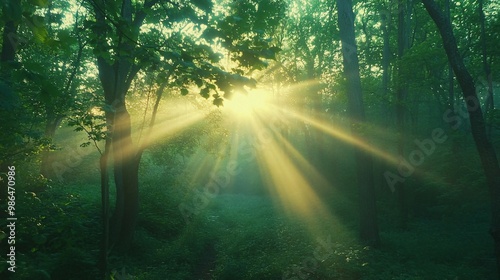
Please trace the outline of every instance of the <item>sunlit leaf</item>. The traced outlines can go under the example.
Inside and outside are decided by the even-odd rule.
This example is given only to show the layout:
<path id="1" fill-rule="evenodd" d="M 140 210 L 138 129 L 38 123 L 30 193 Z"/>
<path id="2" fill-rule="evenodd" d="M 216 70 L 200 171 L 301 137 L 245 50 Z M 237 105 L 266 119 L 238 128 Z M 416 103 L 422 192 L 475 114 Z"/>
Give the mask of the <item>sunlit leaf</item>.
<path id="1" fill-rule="evenodd" d="M 44 17 L 36 15 L 25 15 L 25 18 L 32 33 L 34 37 L 37 42 L 43 43 L 47 40 L 48 36 L 48 32 L 44 24 Z"/>

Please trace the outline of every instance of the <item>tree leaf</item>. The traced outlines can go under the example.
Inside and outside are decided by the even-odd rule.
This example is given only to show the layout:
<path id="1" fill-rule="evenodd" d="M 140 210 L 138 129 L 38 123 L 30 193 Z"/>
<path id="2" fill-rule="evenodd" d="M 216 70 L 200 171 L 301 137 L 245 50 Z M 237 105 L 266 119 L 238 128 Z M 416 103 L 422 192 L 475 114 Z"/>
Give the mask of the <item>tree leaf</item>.
<path id="1" fill-rule="evenodd" d="M 224 99 L 219 97 L 218 97 L 213 100 L 213 104 L 217 106 L 218 107 L 223 106 L 223 103 Z"/>
<path id="2" fill-rule="evenodd" d="M 48 36 L 48 32 L 44 24 L 44 17 L 36 15 L 25 15 L 25 19 L 27 20 L 27 24 L 30 29 L 31 30 L 36 41 L 43 43 L 47 40 Z"/>
<path id="3" fill-rule="evenodd" d="M 5 15 L 6 19 L 8 20 L 12 20 L 16 22 L 20 21 L 22 17 L 22 11 L 21 2 L 19 1 L 2 1 L 4 5 L 2 5 L 4 10 L 3 15 Z"/>
<path id="4" fill-rule="evenodd" d="M 47 8 L 49 5 L 49 0 L 29 0 L 29 2 L 33 5 L 43 8 Z"/>
<path id="5" fill-rule="evenodd" d="M 210 89 L 208 88 L 203 88 L 202 90 L 201 88 L 200 95 L 206 99 L 208 99 L 210 95 L 210 93 L 209 95 Z"/>
<path id="6" fill-rule="evenodd" d="M 202 10 L 207 13 L 211 11 L 213 7 L 213 4 L 211 0 L 191 0 L 191 4 L 192 2 L 194 5 Z"/>

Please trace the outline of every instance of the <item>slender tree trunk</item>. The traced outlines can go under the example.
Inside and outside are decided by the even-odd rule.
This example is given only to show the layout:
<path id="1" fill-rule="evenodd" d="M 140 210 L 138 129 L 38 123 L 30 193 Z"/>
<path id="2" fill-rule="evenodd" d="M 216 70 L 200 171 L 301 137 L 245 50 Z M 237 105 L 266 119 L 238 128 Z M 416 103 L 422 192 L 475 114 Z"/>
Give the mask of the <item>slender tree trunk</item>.
<path id="1" fill-rule="evenodd" d="M 448 63 L 448 86 L 449 84 L 448 91 L 448 109 L 452 111 L 454 111 L 455 100 L 454 87 L 454 78 L 453 69 L 451 63 Z M 445 10 L 447 18 L 448 21 L 450 25 L 452 24 L 451 17 L 451 15 L 450 0 L 446 0 L 445 3 Z"/>
<path id="2" fill-rule="evenodd" d="M 490 112 L 494 110 L 494 97 L 492 76 L 490 64 L 488 61 L 487 48 L 487 37 L 485 25 L 484 2 L 484 0 L 479 0 L 479 14 L 481 29 L 481 41 L 482 59 L 483 67 L 487 82 L 488 90 L 485 107 L 485 112 Z M 491 138 L 491 133 L 493 126 L 491 122 L 488 125 L 488 133 Z"/>
<path id="3" fill-rule="evenodd" d="M 98 265 L 101 275 L 105 279 L 109 279 L 108 264 L 108 256 L 110 248 L 109 231 L 109 220 L 110 216 L 109 211 L 109 182 L 108 165 L 109 153 L 111 144 L 111 140 L 108 136 L 105 141 L 105 146 L 104 151 L 101 155 L 100 160 L 101 198 L 102 214 L 101 212 L 103 232 L 101 243 L 100 253 L 100 257 Z"/>
<path id="4" fill-rule="evenodd" d="M 2 48 L 0 56 L 0 62 L 12 62 L 14 61 L 17 48 L 17 44 L 19 43 L 19 38 L 17 32 L 18 25 L 21 14 L 17 15 L 7 14 L 9 10 L 17 10 L 21 11 L 21 0 L 12 0 L 4 2 L 3 12 L 3 16 L 6 20 L 4 26 L 2 36 Z M 12 7 L 17 6 L 17 8 L 6 9 L 8 5 Z M 16 16 L 20 17 L 15 19 Z"/>
<path id="5" fill-rule="evenodd" d="M 3 9 L 1 15 L 4 22 L 2 36 L 2 41 L 0 57 L 0 85 L 2 88 L 0 91 L 0 116 L 1 122 L 0 129 L 4 135 L 21 133 L 22 127 L 17 117 L 22 110 L 18 110 L 22 107 L 16 87 L 17 86 L 12 79 L 12 75 L 16 59 L 17 46 L 21 39 L 18 35 L 17 31 L 22 15 L 22 8 L 20 0 L 7 0 L 2 2 Z M 9 162 L 15 155 L 21 153 L 25 147 L 19 147 L 15 144 L 15 140 L 11 137 L 2 137 L 2 142 L 0 146 L 7 145 L 4 147 L 0 148 L 0 164 L 3 167 L 1 172 L 6 172 L 6 168 L 8 164 L 12 164 L 14 162 Z M 19 11 L 19 14 L 12 14 L 13 9 Z"/>
<path id="6" fill-rule="evenodd" d="M 448 109 L 455 115 L 455 101 L 454 80 L 454 75 L 452 66 L 450 62 L 448 62 Z M 458 137 L 452 137 L 451 156 L 451 160 L 454 162 L 460 162 L 461 158 L 460 157 L 460 143 Z M 445 11 L 447 19 L 450 25 L 452 24 L 450 0 L 445 0 Z M 458 177 L 456 172 L 451 172 L 449 180 L 452 185 L 456 185 L 457 179 Z"/>
<path id="7" fill-rule="evenodd" d="M 398 44 L 398 58 L 396 100 L 396 117 L 398 136 L 397 152 L 400 157 L 404 159 L 405 153 L 406 133 L 407 133 L 405 120 L 407 114 L 406 109 L 407 105 L 408 85 L 407 85 L 404 73 L 406 69 L 403 68 L 402 59 L 408 47 L 408 27 L 407 23 L 409 19 L 407 15 L 409 8 L 406 6 L 411 4 L 407 4 L 405 0 L 399 0 L 398 5 L 398 34 L 397 38 Z M 396 186 L 396 190 L 399 212 L 399 225 L 402 230 L 407 228 L 408 211 L 407 194 L 405 182 L 399 182 Z"/>
<path id="8" fill-rule="evenodd" d="M 390 75 L 390 66 L 391 56 L 390 41 L 391 23 L 392 19 L 391 15 L 391 11 L 385 9 L 385 8 L 380 11 L 381 23 L 381 30 L 383 42 L 383 46 L 381 63 L 382 69 L 381 97 L 380 112 L 381 116 L 383 116 L 382 125 L 383 128 L 387 128 L 390 124 L 390 120 L 393 119 L 391 110 L 387 110 L 390 106 L 390 93 L 389 89 Z M 382 175 L 387 168 L 386 162 L 382 159 L 374 158 L 374 177 L 376 189 L 382 191 L 387 191 L 385 177 Z"/>
<path id="9" fill-rule="evenodd" d="M 439 30 L 448 59 L 451 64 L 462 91 L 463 96 L 467 106 L 472 133 L 485 175 L 490 195 L 492 216 L 490 233 L 494 241 L 494 250 L 497 262 L 498 275 L 500 278 L 500 168 L 496 153 L 493 146 L 487 136 L 485 122 L 479 101 L 476 92 L 476 88 L 472 77 L 468 71 L 459 52 L 454 34 L 451 25 L 442 12 L 434 0 L 422 0 L 423 4 Z"/>
<path id="10" fill-rule="evenodd" d="M 390 12 L 381 13 L 382 21 L 381 25 L 383 40 L 382 66 L 383 73 L 382 80 L 382 92 L 384 97 L 384 101 L 389 99 L 388 93 L 389 91 L 389 79 L 390 75 L 389 70 L 391 54 L 390 47 L 390 34 L 391 20 L 391 16 Z"/>
<path id="11" fill-rule="evenodd" d="M 20 40 L 20 39 L 17 33 L 19 22 L 21 18 L 21 14 L 17 15 L 9 14 L 9 10 L 17 10 L 21 11 L 21 0 L 10 0 L 3 3 L 3 9 L 2 16 L 5 21 L 2 34 L 2 43 L 0 57 L 0 71 L 1 76 L 6 82 L 10 87 L 12 82 L 11 79 L 11 70 L 12 64 L 15 60 L 15 56 L 17 51 L 17 46 Z M 4 96 L 4 91 L 0 91 L 0 97 L 5 100 L 10 97 Z M 16 7 L 18 8 L 14 8 L 8 9 L 7 6 Z"/>
<path id="12" fill-rule="evenodd" d="M 362 96 L 361 82 L 359 72 L 359 63 L 355 38 L 354 21 L 354 17 L 351 0 L 337 0 L 338 14 L 338 19 L 340 34 L 340 38 L 342 42 L 342 48 L 344 71 L 347 83 L 348 105 L 351 118 L 351 130 L 354 137 L 361 137 L 361 133 L 359 126 L 365 121 L 365 117 Z M 371 157 L 367 152 L 360 149 L 356 149 L 355 154 L 357 166 L 357 178 L 359 186 L 360 228 L 360 237 L 362 241 L 370 245 L 376 246 L 380 243 L 377 220 L 375 191 L 373 178 L 372 161 Z"/>

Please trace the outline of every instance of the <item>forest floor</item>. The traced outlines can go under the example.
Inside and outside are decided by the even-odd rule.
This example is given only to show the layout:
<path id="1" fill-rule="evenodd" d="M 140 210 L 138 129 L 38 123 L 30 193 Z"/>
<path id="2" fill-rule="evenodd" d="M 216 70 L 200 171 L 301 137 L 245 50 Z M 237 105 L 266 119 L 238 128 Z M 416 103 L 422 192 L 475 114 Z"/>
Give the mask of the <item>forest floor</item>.
<path id="1" fill-rule="evenodd" d="M 471 186 L 471 194 L 454 192 L 455 198 L 447 198 L 439 203 L 431 203 L 418 211 L 412 212 L 406 230 L 398 229 L 393 203 L 386 199 L 379 200 L 379 224 L 382 243 L 380 249 L 361 246 L 357 240 L 357 219 L 355 198 L 321 197 L 330 204 L 329 212 L 336 218 L 331 219 L 318 215 L 303 219 L 290 215 L 270 193 L 222 192 L 210 198 L 207 205 L 187 224 L 179 210 L 179 205 L 189 199 L 182 184 L 147 164 L 141 172 L 140 217 L 130 253 L 125 256 L 112 254 L 108 260 L 113 279 L 178 280 L 219 279 L 224 280 L 276 279 L 405 280 L 430 279 L 443 280 L 496 279 L 491 239 L 488 234 L 489 222 L 488 200 L 484 190 L 474 191 L 479 186 Z M 19 220 L 18 272 L 10 279 L 95 279 L 100 241 L 100 192 L 96 164 L 83 160 L 80 165 L 64 173 L 64 182 L 42 182 L 36 178 L 21 178 L 17 207 L 19 216 L 25 218 Z M 0 268 L 0 279 L 6 272 Z"/>
<path id="2" fill-rule="evenodd" d="M 116 279 L 316 279 L 494 279 L 494 264 L 491 251 L 491 241 L 487 233 L 488 223 L 488 209 L 475 203 L 461 208 L 452 215 L 411 218 L 407 231 L 398 230 L 388 218 L 380 222 L 382 244 L 381 248 L 375 249 L 361 246 L 356 242 L 355 217 L 341 217 L 338 224 L 323 224 L 311 231 L 306 222 L 286 216 L 271 198 L 265 195 L 221 194 L 213 198 L 208 206 L 187 226 L 177 212 L 177 205 L 170 207 L 162 200 L 169 196 L 169 192 L 150 185 L 144 185 L 144 192 L 151 194 L 143 198 L 141 217 L 131 252 L 127 257 L 111 255 L 109 262 Z M 52 188 L 33 199 L 21 203 L 35 213 L 46 213 L 53 216 L 54 220 L 39 219 L 43 224 L 31 238 L 24 240 L 25 245 L 20 249 L 20 267 L 26 267 L 26 273 L 18 273 L 14 279 L 32 279 L 33 273 L 50 274 L 51 279 L 91 279 L 88 272 L 95 270 L 99 236 L 98 220 L 99 191 L 95 185 L 66 185 L 63 191 Z M 32 225 L 26 224 L 24 229 L 33 232 Z M 322 245 L 324 249 L 320 259 L 317 252 Z M 323 217 L 313 217 L 320 223 Z"/>

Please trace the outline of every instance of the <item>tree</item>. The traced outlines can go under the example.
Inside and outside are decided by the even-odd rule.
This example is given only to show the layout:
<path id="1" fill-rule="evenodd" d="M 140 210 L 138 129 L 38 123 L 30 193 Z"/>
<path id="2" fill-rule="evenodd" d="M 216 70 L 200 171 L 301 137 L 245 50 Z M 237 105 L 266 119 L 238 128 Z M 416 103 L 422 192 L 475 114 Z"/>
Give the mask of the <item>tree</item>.
<path id="1" fill-rule="evenodd" d="M 464 63 L 462 56 L 459 52 L 451 24 L 434 0 L 421 0 L 438 29 L 442 38 L 443 45 L 458 82 L 462 91 L 463 99 L 465 100 L 470 120 L 471 130 L 486 178 L 488 188 L 491 202 L 491 213 L 492 217 L 491 224 L 490 233 L 494 241 L 494 250 L 497 261 L 498 272 L 500 277 L 500 167 L 494 147 L 487 137 L 485 121 L 481 107 L 476 92 L 476 87 L 472 77 Z"/>
<path id="2" fill-rule="evenodd" d="M 96 57 L 99 77 L 103 91 L 104 107 L 107 128 L 105 146 L 101 156 L 101 189 L 103 209 L 104 235 L 103 245 L 104 251 L 101 255 L 101 270 L 105 271 L 106 259 L 109 249 L 116 248 L 125 251 L 131 243 L 138 213 L 139 174 L 138 169 L 144 147 L 133 142 L 131 120 L 126 101 L 131 85 L 141 70 L 164 73 L 159 83 L 162 90 L 162 84 L 169 82 L 171 75 L 175 76 L 174 83 L 168 86 L 180 89 L 181 94 L 185 95 L 189 93 L 188 87 L 193 86 L 201 88 L 200 95 L 207 99 L 213 96 L 213 103 L 218 106 L 223 105 L 223 99 L 229 97 L 233 89 L 253 85 L 256 81 L 242 76 L 245 69 L 263 68 L 267 65 L 262 59 L 272 59 L 276 50 L 265 40 L 266 32 L 279 18 L 280 1 L 240 1 L 231 5 L 231 16 L 208 16 L 213 7 L 212 1 L 173 1 L 168 3 L 157 0 L 147 0 L 143 2 L 124 0 L 111 2 L 102 0 L 88 0 L 89 7 L 93 12 L 95 20 L 85 23 L 93 31 L 89 43 L 92 47 Z M 108 157 L 112 157 L 113 173 L 116 195 L 114 210 L 108 224 L 108 198 L 109 194 Z M 219 66 L 222 56 L 211 49 L 213 45 L 227 49 L 231 59 L 239 63 L 230 74 Z M 188 33 L 184 30 L 195 26 Z M 161 97 L 161 91 L 156 95 Z"/>
<path id="3" fill-rule="evenodd" d="M 3 27 L 0 60 L 0 116 L 2 120 L 0 130 L 9 132 L 1 135 L 0 156 L 0 168 L 7 164 L 12 164 L 18 159 L 38 153 L 45 144 L 41 136 L 42 134 L 38 125 L 40 121 L 40 111 L 38 107 L 38 101 L 35 95 L 27 94 L 32 92 L 32 85 L 27 82 L 30 78 L 30 71 L 26 69 L 25 61 L 18 59 L 19 52 L 26 44 L 36 40 L 46 31 L 44 25 L 35 14 L 40 6 L 44 5 L 43 1 L 31 3 L 23 3 L 17 0 L 2 1 L 2 18 L 4 22 Z M 27 38 L 27 29 L 32 32 L 33 38 Z"/>
<path id="4" fill-rule="evenodd" d="M 404 77 L 404 73 L 406 69 L 403 65 L 403 58 L 409 46 L 409 30 L 408 26 L 411 18 L 412 1 L 398 0 L 398 31 L 397 35 L 398 49 L 397 53 L 398 59 L 395 106 L 396 104 L 396 118 L 398 134 L 398 155 L 403 158 L 405 153 L 406 136 L 407 132 L 405 128 L 406 111 L 408 90 L 408 83 Z M 400 227 L 404 229 L 407 227 L 408 206 L 407 205 L 407 194 L 404 182 L 400 182 L 395 189 L 397 193 L 400 218 Z"/>
<path id="5" fill-rule="evenodd" d="M 354 16 L 351 0 L 337 0 L 338 14 L 338 19 L 342 49 L 344 70 L 344 74 L 347 84 L 348 105 L 351 122 L 351 132 L 354 137 L 360 137 L 362 128 L 365 118 L 362 95 L 361 81 L 359 73 L 359 64 L 355 37 L 354 22 Z M 360 220 L 360 236 L 362 240 L 368 244 L 376 246 L 380 242 L 379 237 L 377 221 L 375 192 L 372 169 L 372 161 L 371 157 L 367 152 L 360 149 L 356 149 L 355 154 L 357 169 L 356 173 L 357 177 L 359 192 Z"/>
<path id="6" fill-rule="evenodd" d="M 2 34 L 2 44 L 0 58 L 0 100 L 0 115 L 2 118 L 2 131 L 10 131 L 9 137 L 2 137 L 2 146 L 7 146 L 0 148 L 0 157 L 5 160 L 9 160 L 15 154 L 11 154 L 16 140 L 14 136 L 18 131 L 16 123 L 14 122 L 16 113 L 15 108 L 20 106 L 18 98 L 13 88 L 12 74 L 12 70 L 16 61 L 16 55 L 18 44 L 18 37 L 17 32 L 21 19 L 22 8 L 20 0 L 15 1 L 3 1 L 2 14 L 5 21 Z M 2 170 L 6 170 L 3 160 L 0 165 Z"/>
<path id="7" fill-rule="evenodd" d="M 89 56 L 85 51 L 87 44 L 84 40 L 83 31 L 79 26 L 82 17 L 78 12 L 74 15 L 75 19 L 74 25 L 64 29 L 61 19 L 68 8 L 69 3 L 51 1 L 45 15 L 45 24 L 47 31 L 47 36 L 40 41 L 26 47 L 22 55 L 27 61 L 24 65 L 30 73 L 32 82 L 38 87 L 40 102 L 44 111 L 45 125 L 43 129 L 43 137 L 47 143 L 41 152 L 40 174 L 47 178 L 53 178 L 55 169 L 52 163 L 51 153 L 55 144 L 53 140 L 57 130 L 64 118 L 70 114 L 70 109 L 74 107 L 78 87 L 81 83 L 81 66 Z"/>
<path id="8" fill-rule="evenodd" d="M 492 60 L 488 61 L 488 55 L 487 42 L 488 40 L 486 32 L 486 26 L 485 28 L 486 23 L 484 11 L 484 0 L 479 0 L 479 5 L 478 9 L 480 22 L 481 36 L 480 42 L 481 46 L 481 53 L 484 72 L 487 82 L 488 88 L 488 92 L 486 100 L 485 109 L 486 113 L 493 113 L 494 107 L 493 80 L 491 70 L 491 61 Z M 490 122 L 489 129 L 489 135 L 491 133 L 492 126 Z"/>

